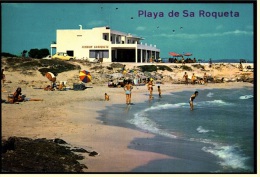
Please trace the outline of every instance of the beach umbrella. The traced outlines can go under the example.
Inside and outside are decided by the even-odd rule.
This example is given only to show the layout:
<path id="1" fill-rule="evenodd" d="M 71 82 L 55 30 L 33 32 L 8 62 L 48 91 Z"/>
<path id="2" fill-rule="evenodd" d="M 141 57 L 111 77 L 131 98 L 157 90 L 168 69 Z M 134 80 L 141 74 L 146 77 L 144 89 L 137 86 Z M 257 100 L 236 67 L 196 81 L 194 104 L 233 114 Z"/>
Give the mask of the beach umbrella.
<path id="1" fill-rule="evenodd" d="M 174 52 L 169 52 L 169 56 L 170 55 L 174 57 L 182 57 L 182 55 Z"/>
<path id="2" fill-rule="evenodd" d="M 184 56 L 192 56 L 192 53 L 185 53 Z"/>
<path id="3" fill-rule="evenodd" d="M 85 70 L 81 70 L 79 74 L 79 77 L 82 82 L 87 83 L 91 81 L 91 77 L 90 72 L 89 72 Z"/>
<path id="4" fill-rule="evenodd" d="M 50 72 L 47 72 L 45 75 L 50 81 L 55 82 L 56 80 L 56 78 L 54 74 Z"/>

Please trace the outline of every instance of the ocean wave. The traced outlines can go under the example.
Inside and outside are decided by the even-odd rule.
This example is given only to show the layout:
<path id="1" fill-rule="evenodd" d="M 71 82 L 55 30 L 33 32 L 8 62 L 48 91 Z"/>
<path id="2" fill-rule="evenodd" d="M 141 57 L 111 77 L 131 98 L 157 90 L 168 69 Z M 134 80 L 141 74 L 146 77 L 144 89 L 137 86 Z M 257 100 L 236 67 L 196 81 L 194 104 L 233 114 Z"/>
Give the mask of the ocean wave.
<path id="1" fill-rule="evenodd" d="M 212 97 L 214 94 L 215 93 L 209 92 L 207 95 L 207 97 Z"/>
<path id="2" fill-rule="evenodd" d="M 218 163 L 222 166 L 225 167 L 230 167 L 234 169 L 239 169 L 250 170 L 249 167 L 246 166 L 245 163 L 248 158 L 249 157 L 245 157 L 242 155 L 240 153 L 239 147 L 235 146 L 223 146 L 215 145 L 215 147 L 203 147 L 202 150 L 206 152 L 210 153 L 220 158 L 222 160 Z"/>
<path id="3" fill-rule="evenodd" d="M 214 132 L 214 130 L 209 130 L 205 129 L 201 126 L 200 126 L 196 129 L 198 132 L 199 133 L 203 133 Z"/>
<path id="4" fill-rule="evenodd" d="M 253 98 L 253 95 L 243 95 L 245 96 L 240 96 L 239 99 L 248 99 Z"/>
<path id="5" fill-rule="evenodd" d="M 170 109 L 175 108 L 186 107 L 190 104 L 186 103 L 181 103 L 171 104 L 167 103 L 165 104 L 164 104 L 152 106 L 151 107 L 144 110 L 145 112 L 153 110 L 157 110 Z"/>
<path id="6" fill-rule="evenodd" d="M 129 123 L 133 124 L 137 127 L 152 133 L 160 135 L 171 138 L 176 138 L 178 137 L 166 131 L 159 128 L 158 129 L 158 125 L 155 122 L 148 118 L 146 113 L 144 112 L 146 111 L 142 111 L 140 112 L 135 114 L 133 119 L 129 120 Z"/>
<path id="7" fill-rule="evenodd" d="M 215 100 L 211 101 L 207 101 L 199 102 L 196 104 L 199 106 L 230 106 L 235 105 L 233 103 L 229 103 L 222 100 Z"/>

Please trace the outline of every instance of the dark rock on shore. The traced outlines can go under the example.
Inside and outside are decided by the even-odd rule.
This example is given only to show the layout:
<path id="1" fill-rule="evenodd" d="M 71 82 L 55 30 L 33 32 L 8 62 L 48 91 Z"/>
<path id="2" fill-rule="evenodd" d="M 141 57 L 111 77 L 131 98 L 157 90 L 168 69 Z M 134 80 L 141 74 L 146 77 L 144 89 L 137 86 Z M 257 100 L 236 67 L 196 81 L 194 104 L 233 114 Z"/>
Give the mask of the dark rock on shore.
<path id="1" fill-rule="evenodd" d="M 4 172 L 14 173 L 21 172 L 27 172 L 31 173 L 38 172 L 83 172 L 83 168 L 88 168 L 84 164 L 80 164 L 77 160 L 82 160 L 85 156 L 78 155 L 73 153 L 70 147 L 66 147 L 57 143 L 53 140 L 44 139 L 36 139 L 34 140 L 29 138 L 19 137 L 11 137 L 6 140 L 2 140 L 2 147 L 1 151 L 2 161 L 2 167 L 1 171 Z M 66 141 L 59 139 L 55 139 L 56 141 L 64 143 Z M 89 152 L 81 148 L 80 152 Z M 93 150 L 89 155 L 94 152 Z"/>

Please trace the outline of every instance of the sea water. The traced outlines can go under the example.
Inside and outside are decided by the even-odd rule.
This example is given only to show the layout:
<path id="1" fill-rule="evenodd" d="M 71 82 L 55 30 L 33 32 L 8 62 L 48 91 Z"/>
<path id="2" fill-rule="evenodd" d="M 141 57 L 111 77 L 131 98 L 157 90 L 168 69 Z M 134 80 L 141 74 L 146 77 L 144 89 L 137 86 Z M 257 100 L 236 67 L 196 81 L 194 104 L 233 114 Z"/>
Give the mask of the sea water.
<path id="1" fill-rule="evenodd" d="M 199 94 L 194 101 L 194 110 L 190 112 L 189 99 L 193 92 L 191 91 L 176 92 L 169 95 L 163 95 L 161 99 L 155 94 L 153 100 L 147 100 L 143 103 L 127 106 L 113 106 L 106 114 L 106 121 L 110 121 L 113 119 L 119 119 L 110 124 L 130 127 L 154 134 L 163 139 L 179 139 L 191 142 L 197 142 L 204 143 L 201 149 L 201 151 L 215 156 L 217 160 L 216 164 L 222 167 L 217 172 L 254 172 L 254 153 L 255 149 L 254 142 L 254 125 L 256 120 L 254 118 L 254 99 L 253 88 L 243 88 L 241 89 L 214 89 L 198 90 Z M 119 114 L 116 117 L 111 114 L 115 111 Z"/>

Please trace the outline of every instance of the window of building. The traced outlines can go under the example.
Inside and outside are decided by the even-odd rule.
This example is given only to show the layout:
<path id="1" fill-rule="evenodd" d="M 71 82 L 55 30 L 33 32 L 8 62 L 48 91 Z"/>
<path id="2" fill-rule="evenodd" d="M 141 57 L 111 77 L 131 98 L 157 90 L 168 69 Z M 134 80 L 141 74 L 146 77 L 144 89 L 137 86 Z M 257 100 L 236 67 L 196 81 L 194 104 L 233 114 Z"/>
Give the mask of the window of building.
<path id="1" fill-rule="evenodd" d="M 109 58 L 109 51 L 107 50 L 90 50 L 89 54 L 89 58 Z"/>
<path id="2" fill-rule="evenodd" d="M 103 39 L 108 41 L 108 34 L 107 33 L 103 33 Z"/>

